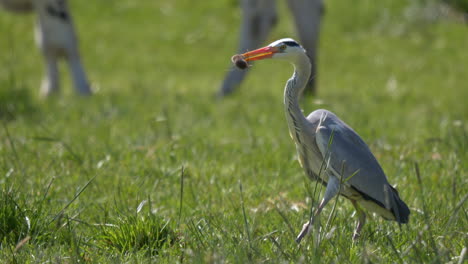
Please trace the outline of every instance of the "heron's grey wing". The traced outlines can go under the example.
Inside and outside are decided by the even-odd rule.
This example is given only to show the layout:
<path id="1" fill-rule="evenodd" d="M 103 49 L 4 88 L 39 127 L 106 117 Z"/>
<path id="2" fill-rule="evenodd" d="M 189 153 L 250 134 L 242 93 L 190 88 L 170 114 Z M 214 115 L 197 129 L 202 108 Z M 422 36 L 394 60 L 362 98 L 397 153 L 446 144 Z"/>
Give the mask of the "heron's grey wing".
<path id="1" fill-rule="evenodd" d="M 322 117 L 316 129 L 316 143 L 322 154 L 328 164 L 328 169 L 332 171 L 335 175 L 344 180 L 359 192 L 379 202 L 388 208 L 388 199 L 386 199 L 389 185 L 383 170 L 366 144 L 355 131 L 331 112 L 326 112 Z"/>

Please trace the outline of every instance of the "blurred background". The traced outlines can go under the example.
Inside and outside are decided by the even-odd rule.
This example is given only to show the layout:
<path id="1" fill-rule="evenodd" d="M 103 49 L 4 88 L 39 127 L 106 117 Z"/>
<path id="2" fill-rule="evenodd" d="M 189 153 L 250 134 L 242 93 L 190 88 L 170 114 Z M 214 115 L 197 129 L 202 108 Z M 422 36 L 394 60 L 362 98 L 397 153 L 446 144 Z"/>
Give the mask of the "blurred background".
<path id="1" fill-rule="evenodd" d="M 251 259 L 252 255 L 238 252 L 234 248 L 252 248 L 243 233 L 239 186 L 241 181 L 253 236 L 257 238 L 278 229 L 277 241 L 292 258 L 283 257 L 276 246 L 258 246 L 253 261 L 269 255 L 295 262 L 305 253 L 294 251 L 287 225 L 274 209 L 283 210 L 285 217 L 299 228 L 315 198 L 309 196 L 310 185 L 296 161 L 295 148 L 289 137 L 282 104 L 283 86 L 294 70 L 289 64 L 271 60 L 255 64 L 238 90 L 224 100 L 215 97 L 230 66 L 230 57 L 237 52 L 241 14 L 238 0 L 200 1 L 179 0 L 167 1 L 86 1 L 70 0 L 69 4 L 79 40 L 82 60 L 94 93 L 91 97 L 78 96 L 74 91 L 65 65 L 61 64 L 61 94 L 47 98 L 39 97 L 39 89 L 44 70 L 41 54 L 34 42 L 34 14 L 19 15 L 1 11 L 0 19 L 0 183 L 4 192 L 14 189 L 24 208 L 30 210 L 47 201 L 46 210 L 37 215 L 52 222 L 78 192 L 80 197 L 64 209 L 68 217 L 81 220 L 68 222 L 69 232 L 84 238 L 78 247 L 93 261 L 99 261 L 99 254 L 91 252 L 100 233 L 89 226 L 96 223 L 112 223 L 113 216 L 136 210 L 144 199 L 152 206 L 152 212 L 179 225 L 172 226 L 184 239 L 185 254 L 207 261 L 223 256 L 220 260 Z M 374 0 L 344 1 L 325 0 L 318 50 L 316 94 L 301 101 L 306 114 L 320 107 L 334 112 L 355 129 L 369 145 L 390 179 L 412 210 L 412 227 L 394 238 L 406 261 L 413 262 L 416 246 L 426 253 L 420 262 L 439 256 L 443 263 L 460 254 L 467 236 L 459 233 L 466 225 L 466 218 L 452 220 L 453 226 L 445 225 L 467 191 L 468 85 L 468 2 L 464 0 Z M 379 262 L 394 254 L 386 240 L 377 240 L 378 234 L 394 231 L 386 222 L 370 220 L 367 235 L 377 242 L 368 253 L 371 260 Z M 277 0 L 278 22 L 264 44 L 286 37 L 298 38 L 293 20 L 285 2 Z M 420 240 L 411 244 L 418 235 L 418 227 L 425 226 L 425 219 L 432 221 L 434 237 L 439 236 L 439 254 L 422 242 L 433 234 L 421 233 Z M 358 259 L 366 249 L 362 246 L 344 256 L 333 255 L 333 244 L 325 244 L 322 261 L 339 261 L 346 257 Z M 353 211 L 350 205 L 336 211 L 342 233 L 351 236 L 355 221 L 346 221 Z M 208 242 L 200 251 L 193 250 L 200 245 L 190 224 L 205 222 L 202 228 Z M 183 207 L 180 211 L 180 173 L 185 168 Z M 64 243 L 55 251 L 48 247 L 51 255 L 67 252 L 73 243 Z M 418 163 L 425 188 L 417 184 L 414 163 Z M 210 226 L 208 218 L 218 224 L 231 223 L 223 230 Z M 336 243 L 346 244 L 346 236 L 331 235 Z M 55 234 L 62 231 L 46 226 L 39 231 Z M 13 248 L 25 235 L 18 234 L 11 244 Z"/>

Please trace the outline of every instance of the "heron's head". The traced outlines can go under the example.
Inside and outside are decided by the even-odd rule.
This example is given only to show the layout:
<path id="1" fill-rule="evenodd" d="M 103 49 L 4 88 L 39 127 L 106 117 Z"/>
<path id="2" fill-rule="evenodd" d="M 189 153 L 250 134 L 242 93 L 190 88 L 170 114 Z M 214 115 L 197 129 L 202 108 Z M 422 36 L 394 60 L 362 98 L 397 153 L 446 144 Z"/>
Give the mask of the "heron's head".
<path id="1" fill-rule="evenodd" d="M 300 57 L 306 56 L 306 51 L 294 40 L 290 38 L 283 38 L 272 43 L 265 47 L 242 54 L 246 62 L 247 61 L 252 61 L 265 59 L 269 58 L 282 59 L 287 60 L 292 62 L 296 60 Z"/>

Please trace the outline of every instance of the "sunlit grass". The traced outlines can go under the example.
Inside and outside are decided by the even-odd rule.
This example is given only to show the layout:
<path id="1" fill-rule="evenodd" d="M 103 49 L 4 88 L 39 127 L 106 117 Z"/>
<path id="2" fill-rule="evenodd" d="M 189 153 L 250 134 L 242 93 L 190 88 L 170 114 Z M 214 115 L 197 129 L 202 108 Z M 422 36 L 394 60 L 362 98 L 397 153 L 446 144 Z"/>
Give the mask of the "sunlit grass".
<path id="1" fill-rule="evenodd" d="M 71 0 L 80 37 L 83 60 L 97 94 L 89 98 L 75 97 L 67 72 L 62 81 L 63 95 L 44 100 L 37 97 L 43 69 L 40 53 L 33 47 L 32 16 L 19 17 L 3 13 L 0 17 L 0 171 L 2 207 L 0 211 L 1 241 L 0 262 L 87 262 L 91 263 L 122 262 L 230 262 L 413 263 L 458 263 L 467 240 L 468 217 L 466 212 L 468 143 L 466 71 L 468 67 L 468 28 L 447 17 L 429 21 L 407 17 L 409 1 L 389 1 L 327 2 L 319 50 L 318 96 L 301 101 L 306 114 L 319 107 L 333 111 L 355 129 L 370 146 L 389 178 L 411 210 L 410 224 L 401 226 L 370 215 L 359 242 L 350 240 L 357 220 L 349 201 L 339 197 L 335 210 L 326 207 L 314 233 L 299 246 L 293 241 L 317 201 L 313 196 L 315 185 L 307 179 L 296 160 L 295 147 L 288 135 L 282 104 L 283 86 L 292 73 L 291 65 L 275 61 L 257 63 L 239 91 L 229 98 L 219 101 L 214 96 L 236 48 L 239 13 L 236 1 L 168 1 L 136 2 L 130 1 L 85 3 Z M 280 20 L 268 41 L 295 35 L 285 3 L 280 2 Z M 161 230 L 170 238 L 163 242 Z M 10 218 L 16 227 L 6 225 Z M 32 222 L 29 229 L 25 216 Z M 332 210 L 334 215 L 326 226 Z"/>

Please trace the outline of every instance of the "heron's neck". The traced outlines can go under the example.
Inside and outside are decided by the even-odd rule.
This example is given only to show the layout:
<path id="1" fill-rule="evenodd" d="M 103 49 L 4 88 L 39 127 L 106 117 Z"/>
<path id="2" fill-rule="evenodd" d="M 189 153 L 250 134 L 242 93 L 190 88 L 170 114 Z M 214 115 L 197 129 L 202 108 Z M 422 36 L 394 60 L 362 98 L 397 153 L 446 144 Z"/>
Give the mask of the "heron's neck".
<path id="1" fill-rule="evenodd" d="M 299 103 L 299 99 L 309 79 L 311 72 L 311 65 L 308 58 L 305 55 L 304 58 L 300 58 L 294 65 L 295 69 L 294 73 L 292 77 L 286 84 L 284 95 L 284 103 L 286 115 L 288 123 L 289 129 L 293 137 L 294 137 L 303 129 L 307 122 L 307 121 L 301 110 Z"/>

